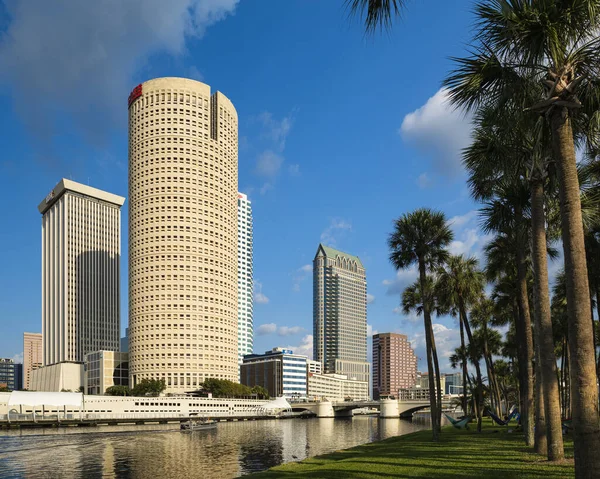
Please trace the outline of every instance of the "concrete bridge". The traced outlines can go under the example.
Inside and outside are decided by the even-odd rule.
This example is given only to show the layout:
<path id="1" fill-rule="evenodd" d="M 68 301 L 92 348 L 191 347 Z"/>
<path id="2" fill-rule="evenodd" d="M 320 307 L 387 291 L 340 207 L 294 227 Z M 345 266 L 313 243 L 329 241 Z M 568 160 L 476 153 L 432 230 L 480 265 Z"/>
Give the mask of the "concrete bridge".
<path id="1" fill-rule="evenodd" d="M 330 401 L 312 402 L 304 402 L 292 403 L 292 406 L 295 411 L 307 410 L 315 414 L 321 418 L 334 417 L 348 417 L 353 415 L 353 409 L 368 408 L 378 409 L 380 413 L 379 417 L 384 418 L 410 418 L 414 412 L 430 407 L 429 401 L 417 400 L 402 400 L 384 399 L 379 401 L 342 401 L 334 402 Z M 450 400 L 442 400 L 442 407 L 450 407 Z"/>

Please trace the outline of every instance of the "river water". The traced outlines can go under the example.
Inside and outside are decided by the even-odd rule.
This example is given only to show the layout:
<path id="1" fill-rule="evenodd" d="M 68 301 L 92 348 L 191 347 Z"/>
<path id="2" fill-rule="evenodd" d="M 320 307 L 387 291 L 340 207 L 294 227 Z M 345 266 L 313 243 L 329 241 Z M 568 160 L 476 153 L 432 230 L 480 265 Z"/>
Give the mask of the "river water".
<path id="1" fill-rule="evenodd" d="M 93 428 L 36 429 L 0 431 L 0 478 L 152 478 L 196 478 L 225 479 L 267 469 L 280 464 L 416 431 L 429 426 L 398 419 L 382 419 L 366 416 L 358 416 L 353 418 L 268 420 L 220 423 L 216 429 L 181 434 L 177 424 L 134 426 L 104 426 Z"/>

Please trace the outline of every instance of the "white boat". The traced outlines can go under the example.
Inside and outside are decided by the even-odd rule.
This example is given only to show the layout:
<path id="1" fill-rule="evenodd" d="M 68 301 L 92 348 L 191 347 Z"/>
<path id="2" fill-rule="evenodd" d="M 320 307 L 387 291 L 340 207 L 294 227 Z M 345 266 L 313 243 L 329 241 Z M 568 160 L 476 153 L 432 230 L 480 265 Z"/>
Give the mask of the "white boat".
<path id="1" fill-rule="evenodd" d="M 211 420 L 208 418 L 201 418 L 191 417 L 187 421 L 180 423 L 180 430 L 183 432 L 189 432 L 201 430 L 215 429 L 217 426 L 217 421 Z M 193 416 L 193 414 L 189 416 Z"/>

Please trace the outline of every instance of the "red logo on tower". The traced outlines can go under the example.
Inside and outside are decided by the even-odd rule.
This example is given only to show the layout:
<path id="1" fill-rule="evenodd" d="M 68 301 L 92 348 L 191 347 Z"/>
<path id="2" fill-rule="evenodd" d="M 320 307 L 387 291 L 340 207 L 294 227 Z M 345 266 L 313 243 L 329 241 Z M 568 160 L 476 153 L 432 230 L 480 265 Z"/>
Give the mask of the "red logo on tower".
<path id="1" fill-rule="evenodd" d="M 128 107 L 138 98 L 142 96 L 142 84 L 139 84 L 133 89 L 128 98 Z"/>

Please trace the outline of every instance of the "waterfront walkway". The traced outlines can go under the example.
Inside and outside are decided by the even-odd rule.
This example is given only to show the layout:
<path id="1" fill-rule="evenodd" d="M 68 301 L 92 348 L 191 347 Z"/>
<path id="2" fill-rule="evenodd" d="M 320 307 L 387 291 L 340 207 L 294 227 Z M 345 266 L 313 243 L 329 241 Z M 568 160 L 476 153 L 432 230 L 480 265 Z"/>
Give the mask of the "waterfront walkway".
<path id="1" fill-rule="evenodd" d="M 522 434 L 508 433 L 506 428 L 496 427 L 486 418 L 482 433 L 478 434 L 473 426 L 469 431 L 457 430 L 451 427 L 445 427 L 440 442 L 434 443 L 431 439 L 431 430 L 426 430 L 307 459 L 298 463 L 291 463 L 276 467 L 264 472 L 245 476 L 244 479 L 299 478 L 323 479 L 332 478 L 356 479 L 371 478 L 507 478 L 529 478 L 562 479 L 574 477 L 572 439 L 565 437 L 566 460 L 559 464 L 547 462 L 544 457 L 534 454 L 532 448 L 525 447 Z"/>

